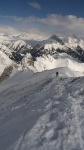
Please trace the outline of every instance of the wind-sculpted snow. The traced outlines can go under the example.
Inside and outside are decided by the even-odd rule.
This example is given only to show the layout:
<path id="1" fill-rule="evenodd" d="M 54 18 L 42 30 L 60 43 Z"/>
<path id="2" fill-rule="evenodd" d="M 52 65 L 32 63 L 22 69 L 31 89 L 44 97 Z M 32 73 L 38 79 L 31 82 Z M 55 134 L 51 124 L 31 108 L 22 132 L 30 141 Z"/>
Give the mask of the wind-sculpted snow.
<path id="1" fill-rule="evenodd" d="M 56 69 L 61 68 L 60 70 L 65 70 L 65 73 L 66 75 L 66 71 L 68 73 L 67 76 L 68 76 L 69 73 L 69 78 L 71 75 L 71 77 L 84 76 L 84 63 L 81 63 L 70 57 L 67 56 L 69 55 L 57 55 L 57 59 L 55 55 L 55 58 L 54 58 L 50 55 L 44 55 L 41 57 L 37 57 L 36 61 L 33 61 L 33 59 L 30 53 L 27 57 L 27 55 L 23 58 L 22 63 L 22 68 L 25 69 L 29 69 L 33 71 L 34 72 L 40 72 L 46 70 L 48 70 L 56 68 Z M 60 75 L 64 76 L 62 75 L 64 75 L 64 73 Z"/>
<path id="2" fill-rule="evenodd" d="M 3 82 L 0 86 L 0 146 L 1 150 L 83 150 L 84 148 L 84 92 L 84 77 L 75 78 L 71 78 L 61 77 L 60 76 L 56 77 L 55 71 L 57 70 L 53 70 L 47 71 L 40 73 L 33 74 L 32 72 L 28 71 L 20 73 L 17 73 L 10 78 Z"/>

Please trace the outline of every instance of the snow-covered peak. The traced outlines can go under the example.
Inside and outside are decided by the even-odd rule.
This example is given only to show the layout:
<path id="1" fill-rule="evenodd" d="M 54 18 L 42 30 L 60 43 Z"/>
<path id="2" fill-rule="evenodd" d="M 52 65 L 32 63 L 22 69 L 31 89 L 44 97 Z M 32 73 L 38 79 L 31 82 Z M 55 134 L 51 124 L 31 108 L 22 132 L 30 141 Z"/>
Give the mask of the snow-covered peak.
<path id="1" fill-rule="evenodd" d="M 55 42 L 56 44 L 56 42 L 62 45 L 64 44 L 61 39 L 57 36 L 56 35 L 52 35 L 49 39 L 51 42 Z"/>
<path id="2" fill-rule="evenodd" d="M 53 44 L 53 43 L 57 44 L 64 45 L 64 44 L 61 39 L 57 36 L 55 35 L 53 35 L 47 39 L 41 42 L 43 43 L 40 43 L 44 45 L 47 44 Z"/>
<path id="3" fill-rule="evenodd" d="M 18 48 L 16 47 L 21 48 L 22 46 L 26 46 L 26 42 L 22 40 L 19 40 L 15 42 L 12 47 L 14 49 Z"/>
<path id="4" fill-rule="evenodd" d="M 66 51 L 67 48 L 63 42 L 58 36 L 54 35 L 51 36 L 51 37 L 46 40 L 42 41 L 40 44 L 42 49 L 52 51 L 53 49 L 57 50 L 55 49 L 62 49 L 60 50 L 65 49 Z"/>
<path id="5" fill-rule="evenodd" d="M 77 46 L 80 46 L 83 50 L 84 48 L 84 39 L 82 38 L 80 38 L 74 35 L 70 36 L 69 34 L 69 36 L 65 35 L 64 36 L 60 36 L 60 38 L 64 43 L 66 46 L 72 49 L 76 50 Z"/>
<path id="6" fill-rule="evenodd" d="M 26 50 L 31 48 L 31 45 L 27 44 L 25 41 L 21 40 L 16 40 L 18 41 L 12 42 L 14 43 L 10 45 L 10 49 L 16 50 L 17 52 L 17 50 L 20 51 L 21 51 L 21 48 L 23 52 L 26 47 Z"/>

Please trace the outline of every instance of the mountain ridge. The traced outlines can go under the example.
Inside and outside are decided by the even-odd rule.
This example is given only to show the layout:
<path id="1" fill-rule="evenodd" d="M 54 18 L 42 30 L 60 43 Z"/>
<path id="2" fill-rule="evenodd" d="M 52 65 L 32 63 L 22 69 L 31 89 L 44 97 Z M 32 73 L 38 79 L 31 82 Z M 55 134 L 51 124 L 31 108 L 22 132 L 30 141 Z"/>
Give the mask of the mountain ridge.
<path id="1" fill-rule="evenodd" d="M 60 67 L 63 67 L 61 62 L 65 61 L 61 58 L 61 53 L 63 57 L 63 54 L 68 54 L 65 56 L 65 60 L 68 59 L 69 56 L 73 58 L 76 61 L 81 64 L 81 67 L 84 60 L 84 45 L 83 47 L 84 40 L 82 39 L 80 39 L 75 36 L 70 37 L 66 37 L 68 39 L 66 40 L 65 41 L 65 37 L 58 37 L 58 36 L 54 34 L 55 35 L 53 35 L 45 40 L 41 41 L 37 41 L 36 40 L 37 44 L 33 43 L 34 44 L 30 44 L 29 40 L 23 40 L 20 34 L 20 38 L 18 35 L 18 40 L 16 37 L 12 36 L 11 35 L 12 39 L 11 40 L 9 35 L 8 42 L 7 44 L 7 39 L 2 38 L 2 40 L 0 46 L 0 51 L 3 51 L 7 56 L 8 57 L 13 61 L 18 65 L 16 66 L 21 66 L 21 68 L 29 69 L 35 71 L 33 72 L 43 71 L 48 69 L 52 69 L 56 67 L 57 68 L 56 64 L 55 66 L 56 61 L 59 61 L 60 58 L 61 60 L 60 64 L 61 63 Z M 8 35 L 1 34 L 1 37 L 6 36 L 4 37 L 8 37 Z M 65 68 L 66 66 L 66 62 L 64 66 Z M 52 67 L 48 67 L 49 64 Z M 72 61 L 72 60 L 70 57 L 69 59 Z M 56 58 L 53 57 L 56 55 Z M 31 56 L 30 58 L 28 57 Z M 52 63 L 51 61 L 52 59 Z M 59 69 L 59 66 L 58 67 Z"/>

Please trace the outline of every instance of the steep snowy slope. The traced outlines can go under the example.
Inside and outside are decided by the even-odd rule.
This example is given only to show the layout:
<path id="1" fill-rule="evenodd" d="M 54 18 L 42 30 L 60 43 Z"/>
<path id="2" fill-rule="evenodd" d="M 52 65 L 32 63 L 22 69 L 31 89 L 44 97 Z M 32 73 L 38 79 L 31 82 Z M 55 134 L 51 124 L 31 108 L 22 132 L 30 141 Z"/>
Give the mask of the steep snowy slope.
<path id="1" fill-rule="evenodd" d="M 0 44 L 0 51 L 2 51 L 9 56 L 12 54 L 11 50 L 5 45 L 4 44 Z"/>
<path id="2" fill-rule="evenodd" d="M 0 51 L 0 75 L 1 75 L 5 68 L 8 67 L 13 64 L 12 60 L 10 59 L 9 58 L 4 52 Z"/>
<path id="3" fill-rule="evenodd" d="M 19 52 L 22 53 L 22 52 L 26 50 L 27 51 L 29 49 L 31 49 L 31 45 L 28 45 L 25 41 L 21 40 L 18 40 L 16 41 L 12 43 L 11 42 L 10 49 L 17 51 L 15 52 Z M 23 48 L 23 51 L 22 50 Z"/>
<path id="4" fill-rule="evenodd" d="M 0 85 L 0 146 L 1 150 L 83 150 L 84 148 L 84 94 L 83 96 L 84 90 L 84 77 L 78 78 L 66 78 L 56 77 L 55 72 L 57 70 L 50 70 L 52 71 L 47 71 L 40 73 L 33 74 L 32 72 L 28 71 L 20 73 L 18 73 L 5 81 Z"/>

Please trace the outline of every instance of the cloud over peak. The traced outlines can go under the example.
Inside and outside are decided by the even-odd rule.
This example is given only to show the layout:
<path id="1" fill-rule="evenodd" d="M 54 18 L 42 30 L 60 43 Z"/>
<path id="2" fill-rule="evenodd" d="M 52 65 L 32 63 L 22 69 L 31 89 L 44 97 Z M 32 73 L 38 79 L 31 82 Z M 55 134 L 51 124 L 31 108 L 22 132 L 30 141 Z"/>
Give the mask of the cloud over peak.
<path id="1" fill-rule="evenodd" d="M 32 7 L 36 9 L 39 9 L 40 11 L 41 7 L 40 4 L 36 2 L 29 2 L 28 4 Z"/>

